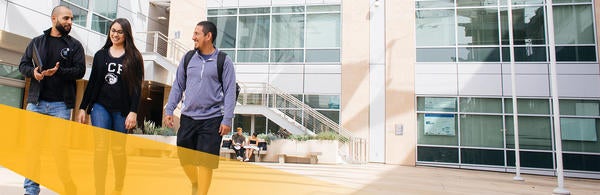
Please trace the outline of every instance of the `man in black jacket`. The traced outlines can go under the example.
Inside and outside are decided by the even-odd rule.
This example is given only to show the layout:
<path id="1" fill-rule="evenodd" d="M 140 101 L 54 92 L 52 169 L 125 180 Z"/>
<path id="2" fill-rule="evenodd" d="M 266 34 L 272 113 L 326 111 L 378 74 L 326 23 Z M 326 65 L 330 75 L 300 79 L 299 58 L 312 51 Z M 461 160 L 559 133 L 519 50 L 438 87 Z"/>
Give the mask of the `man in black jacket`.
<path id="1" fill-rule="evenodd" d="M 19 70 L 26 77 L 31 78 L 27 100 L 27 110 L 65 119 L 70 121 L 71 115 L 71 111 L 75 104 L 76 92 L 76 80 L 81 79 L 85 73 L 85 58 L 84 49 L 80 42 L 74 38 L 68 35 L 72 26 L 73 13 L 67 6 L 57 6 L 51 11 L 52 27 L 45 31 L 43 35 L 33 38 L 21 59 Z M 75 194 L 75 187 L 69 173 L 64 171 L 59 171 L 59 175 L 65 186 L 65 190 L 66 194 Z M 24 186 L 26 194 L 35 195 L 40 193 L 39 184 L 26 178 Z M 58 165 L 64 168 L 68 166 L 66 153 L 66 148 L 58 148 L 56 155 Z M 39 166 L 38 159 L 39 153 L 27 154 L 31 157 L 34 165 L 34 169 Z M 39 140 L 40 135 L 36 135 L 31 137 L 29 141 L 35 142 Z M 65 143 L 59 143 L 57 139 L 56 145 L 62 145 Z M 32 60 L 35 54 L 37 59 Z"/>

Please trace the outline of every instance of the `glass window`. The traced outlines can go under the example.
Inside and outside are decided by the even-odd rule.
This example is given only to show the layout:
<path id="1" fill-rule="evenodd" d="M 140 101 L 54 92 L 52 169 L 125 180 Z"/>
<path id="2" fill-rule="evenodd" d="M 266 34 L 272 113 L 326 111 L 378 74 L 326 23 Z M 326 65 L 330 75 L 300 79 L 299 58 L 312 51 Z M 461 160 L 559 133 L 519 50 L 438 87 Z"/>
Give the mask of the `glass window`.
<path id="1" fill-rule="evenodd" d="M 459 9 L 457 12 L 457 17 L 458 27 L 457 31 L 458 43 L 460 45 L 498 45 L 499 41 L 498 16 L 498 12 L 497 8 L 481 8 L 479 9 Z"/>
<path id="2" fill-rule="evenodd" d="M 467 6 L 489 6 L 496 5 L 497 1 L 495 0 L 457 0 L 456 4 L 457 4 L 458 7 Z"/>
<path id="3" fill-rule="evenodd" d="M 519 124 L 519 140 L 521 149 L 552 150 L 551 128 L 550 117 L 541 117 L 519 116 L 518 120 Z M 507 148 L 514 148 L 514 136 L 513 121 L 513 117 L 507 116 L 505 125 L 507 130 L 506 135 L 506 142 Z"/>
<path id="4" fill-rule="evenodd" d="M 254 132 L 258 134 L 266 133 L 266 117 L 259 115 L 255 115 L 254 114 L 255 118 Z"/>
<path id="5" fill-rule="evenodd" d="M 557 46 L 556 49 L 556 55 L 557 61 L 589 61 L 591 62 L 596 61 L 596 51 L 594 46 Z"/>
<path id="6" fill-rule="evenodd" d="M 304 60 L 303 50 L 299 49 L 280 49 L 276 50 L 272 50 L 271 53 L 271 62 L 303 62 Z"/>
<path id="7" fill-rule="evenodd" d="M 546 48 L 547 47 L 533 47 L 529 46 L 525 47 L 520 47 L 516 46 L 515 48 L 514 46 L 515 61 L 518 62 L 543 62 L 547 61 Z M 503 47 L 502 50 L 502 58 L 503 62 L 510 62 L 510 51 L 508 47 Z"/>
<path id="8" fill-rule="evenodd" d="M 582 152 L 591 152 L 600 153 L 600 143 L 598 135 L 600 135 L 600 119 L 586 118 L 561 118 L 561 135 L 563 146 L 563 151 Z"/>
<path id="9" fill-rule="evenodd" d="M 214 23 L 217 27 L 217 36 L 215 42 L 216 46 L 219 48 L 235 48 L 236 44 L 236 38 L 237 18 L 234 16 L 230 16 L 228 17 L 208 17 L 208 21 L 210 21 Z"/>
<path id="10" fill-rule="evenodd" d="M 561 3 L 577 3 L 590 2 L 593 0 L 554 0 L 553 2 L 554 4 Z"/>
<path id="11" fill-rule="evenodd" d="M 456 115 L 450 114 L 418 114 L 418 144 L 437 145 L 441 145 L 458 146 L 458 139 L 456 134 L 457 124 Z"/>
<path id="12" fill-rule="evenodd" d="M 12 78 L 13 79 L 25 80 L 25 78 L 21 74 L 18 69 L 18 66 L 16 66 L 0 64 L 0 77 Z"/>
<path id="13" fill-rule="evenodd" d="M 544 0 L 512 0 L 512 4 L 515 5 L 523 5 L 528 4 L 526 5 L 539 4 L 543 4 L 544 2 Z M 507 0 L 500 0 L 500 4 L 505 6 L 508 5 Z"/>
<path id="14" fill-rule="evenodd" d="M 305 7 L 303 6 L 294 6 L 290 7 L 273 7 L 272 10 L 273 13 L 300 13 L 305 11 Z"/>
<path id="15" fill-rule="evenodd" d="M 461 141 L 461 146 L 487 147 L 500 148 L 504 148 L 502 116 L 474 115 L 461 115 L 460 119 Z"/>
<path id="16" fill-rule="evenodd" d="M 269 44 L 269 33 L 270 27 L 269 16 L 239 16 L 239 29 L 238 34 L 239 48 L 268 48 Z"/>
<path id="17" fill-rule="evenodd" d="M 270 120 L 268 120 L 267 132 L 269 133 L 278 134 L 278 132 L 285 132 L 285 130 L 286 129 L 282 128 L 274 122 Z"/>
<path id="18" fill-rule="evenodd" d="M 555 34 L 556 44 L 595 44 L 594 37 L 595 37 L 594 30 L 594 26 L 593 22 L 594 20 L 593 13 L 591 5 L 568 5 L 564 6 L 554 6 L 554 20 Z"/>
<path id="19" fill-rule="evenodd" d="M 340 47 L 341 25 L 340 19 L 340 14 L 311 14 L 307 15 L 306 28 L 307 28 L 306 37 L 307 38 L 306 43 L 306 48 L 319 48 L 336 47 Z"/>
<path id="20" fill-rule="evenodd" d="M 513 7 L 513 32 L 514 40 L 513 38 L 514 45 L 542 45 L 546 43 L 545 38 L 545 21 L 544 8 L 541 6 L 527 7 Z M 501 11 L 502 35 L 502 45 L 509 45 L 508 20 L 507 13 L 506 9 Z"/>
<path id="21" fill-rule="evenodd" d="M 207 13 L 209 16 L 216 15 L 233 15 L 237 14 L 237 9 L 235 8 L 231 9 L 211 9 L 207 11 Z"/>
<path id="22" fill-rule="evenodd" d="M 311 107 L 311 108 L 320 109 L 339 109 L 339 95 L 306 95 L 305 98 L 305 103 Z"/>
<path id="23" fill-rule="evenodd" d="M 317 110 L 317 111 L 325 116 L 331 120 L 336 123 L 339 123 L 339 111 L 335 110 Z"/>
<path id="24" fill-rule="evenodd" d="M 93 11 L 98 14 L 107 17 L 111 19 L 115 19 L 117 14 L 117 8 L 118 4 L 117 0 L 95 0 L 94 3 Z"/>
<path id="25" fill-rule="evenodd" d="M 8 86 L 0 84 L 0 94 L 2 94 L 0 97 L 0 104 L 1 104 L 17 108 L 22 108 L 22 105 L 24 90 L 23 88 Z"/>
<path id="26" fill-rule="evenodd" d="M 271 48 L 302 48 L 304 43 L 304 15 L 296 14 L 291 15 L 272 15 Z"/>
<path id="27" fill-rule="evenodd" d="M 564 100 L 559 100 L 560 104 L 560 114 L 563 115 L 586 116 L 600 116 L 600 101 L 596 100 L 566 100 L 562 99 Z"/>
<path id="28" fill-rule="evenodd" d="M 264 7 L 260 8 L 240 8 L 239 11 L 240 14 L 266 14 L 270 13 L 270 8 L 268 7 Z"/>
<path id="29" fill-rule="evenodd" d="M 437 162 L 452 163 L 458 163 L 458 149 L 456 148 L 448 148 L 432 147 L 428 147 L 420 146 L 418 147 L 417 148 L 417 161 Z"/>
<path id="30" fill-rule="evenodd" d="M 232 61 L 235 62 L 236 60 L 235 56 L 236 57 L 235 53 L 236 54 L 234 50 L 219 50 L 222 51 L 227 54 L 228 57 L 229 55 L 229 59 L 230 57 Z"/>
<path id="31" fill-rule="evenodd" d="M 61 3 L 63 2 L 67 2 L 72 4 L 77 5 L 83 8 L 88 8 L 88 6 L 89 0 L 62 0 Z"/>
<path id="32" fill-rule="evenodd" d="M 338 49 L 308 49 L 310 50 L 306 50 L 306 62 L 340 62 L 340 50 Z"/>
<path id="33" fill-rule="evenodd" d="M 454 48 L 418 48 L 416 52 L 416 58 L 417 62 L 455 62 L 456 60 L 456 49 Z"/>
<path id="34" fill-rule="evenodd" d="M 477 98 L 465 97 L 461 97 L 460 100 L 460 104 L 459 102 L 461 112 L 484 113 L 502 113 L 502 103 L 501 99 L 497 98 Z"/>
<path id="35" fill-rule="evenodd" d="M 108 31 L 112 22 L 112 21 L 103 17 L 93 14 L 92 17 L 92 24 L 91 29 L 95 31 L 99 32 L 103 34 L 108 35 Z"/>
<path id="36" fill-rule="evenodd" d="M 315 6 L 307 6 L 307 12 L 329 12 L 340 11 L 340 5 L 319 5 Z"/>
<path id="37" fill-rule="evenodd" d="M 520 151 L 520 161 L 521 159 L 520 165 L 523 167 L 539 168 L 543 168 L 552 169 L 553 167 L 553 157 L 552 153 L 548 152 L 538 152 Z M 507 165 L 513 167 L 515 166 L 515 152 L 510 150 L 508 151 L 507 152 Z"/>
<path id="38" fill-rule="evenodd" d="M 456 112 L 456 98 L 452 98 L 430 97 L 418 97 L 417 99 L 417 103 L 418 111 L 431 111 L 450 112 Z"/>
<path id="39" fill-rule="evenodd" d="M 500 60 L 500 49 L 497 47 L 490 48 L 484 47 L 468 47 L 464 48 L 458 48 L 458 61 L 461 62 L 499 62 Z"/>
<path id="40" fill-rule="evenodd" d="M 592 171 L 599 172 L 600 170 L 600 155 L 575 154 L 563 154 L 564 169 L 571 170 Z"/>
<path id="41" fill-rule="evenodd" d="M 80 8 L 64 1 L 60 1 L 62 2 L 60 4 L 68 7 L 72 10 L 74 19 L 73 17 L 72 21 L 73 23 L 81 26 L 85 27 L 87 23 L 87 10 L 83 9 Z M 88 2 L 86 1 L 85 1 L 86 3 Z"/>
<path id="42" fill-rule="evenodd" d="M 266 50 L 238 50 L 237 55 L 237 62 L 268 62 L 268 51 Z"/>
<path id="43" fill-rule="evenodd" d="M 417 10 L 416 13 L 416 42 L 417 46 L 455 46 L 455 23 L 454 10 Z"/>
<path id="44" fill-rule="evenodd" d="M 416 8 L 453 8 L 454 6 L 454 0 L 417 0 L 416 3 Z"/>
<path id="45" fill-rule="evenodd" d="M 502 150 L 490 150 L 472 149 L 462 148 L 461 151 L 461 163 L 470 164 L 476 164 L 493 165 L 504 166 L 504 151 Z"/>
<path id="46" fill-rule="evenodd" d="M 518 113 L 521 114 L 550 114 L 550 111 L 549 100 L 545 99 L 517 99 Z M 512 113 L 512 99 L 506 97 L 505 102 L 505 112 L 508 113 Z"/>

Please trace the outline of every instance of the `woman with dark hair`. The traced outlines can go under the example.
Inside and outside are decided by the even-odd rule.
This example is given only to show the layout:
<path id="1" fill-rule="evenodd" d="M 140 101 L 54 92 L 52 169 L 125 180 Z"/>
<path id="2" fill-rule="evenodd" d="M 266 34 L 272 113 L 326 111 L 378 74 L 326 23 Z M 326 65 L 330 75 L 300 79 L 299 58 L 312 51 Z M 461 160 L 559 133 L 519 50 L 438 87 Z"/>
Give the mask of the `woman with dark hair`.
<path id="1" fill-rule="evenodd" d="M 137 124 L 137 113 L 140 97 L 144 71 L 142 55 L 135 46 L 130 23 L 127 19 L 119 18 L 111 22 L 109 34 L 103 47 L 94 56 L 90 78 L 84 94 L 77 119 L 80 123 L 85 123 L 86 113 L 91 115 L 91 122 L 93 126 L 115 131 L 120 133 L 112 133 L 105 131 L 95 134 L 95 182 L 97 194 L 104 194 L 105 188 L 105 181 L 107 169 L 108 149 L 110 144 L 113 157 L 115 176 L 115 192 L 120 192 L 123 187 L 126 162 L 125 143 L 127 130 L 135 128 Z"/>
<path id="2" fill-rule="evenodd" d="M 259 150 L 258 145 L 259 140 L 255 131 L 250 138 L 249 138 L 246 146 L 244 146 L 244 147 L 246 151 L 245 156 L 247 157 L 243 160 L 246 162 L 252 157 L 254 151 L 255 151 Z"/>

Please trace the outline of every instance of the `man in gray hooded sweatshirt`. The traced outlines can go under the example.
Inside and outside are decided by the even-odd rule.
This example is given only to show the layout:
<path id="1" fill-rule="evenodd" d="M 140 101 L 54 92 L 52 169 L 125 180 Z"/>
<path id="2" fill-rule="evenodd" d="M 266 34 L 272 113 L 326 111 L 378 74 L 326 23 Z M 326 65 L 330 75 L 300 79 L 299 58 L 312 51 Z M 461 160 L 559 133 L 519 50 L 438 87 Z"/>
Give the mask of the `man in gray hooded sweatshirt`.
<path id="1" fill-rule="evenodd" d="M 236 78 L 232 60 L 226 56 L 222 69 L 222 75 L 218 74 L 217 60 L 220 52 L 213 44 L 217 36 L 216 25 L 208 21 L 201 21 L 195 28 L 193 36 L 195 50 L 185 70 L 185 59 L 182 59 L 177 70 L 176 77 L 171 90 L 165 111 L 166 115 L 164 119 L 165 123 L 168 127 L 173 127 L 173 112 L 177 105 L 181 101 L 184 94 L 180 125 L 177 135 L 177 146 L 203 152 L 193 158 L 189 158 L 190 153 L 183 150 L 179 151 L 180 162 L 192 184 L 193 194 L 207 194 L 212 178 L 212 170 L 218 167 L 218 158 L 220 150 L 220 145 L 223 135 L 227 135 L 231 130 L 233 114 L 236 102 Z"/>

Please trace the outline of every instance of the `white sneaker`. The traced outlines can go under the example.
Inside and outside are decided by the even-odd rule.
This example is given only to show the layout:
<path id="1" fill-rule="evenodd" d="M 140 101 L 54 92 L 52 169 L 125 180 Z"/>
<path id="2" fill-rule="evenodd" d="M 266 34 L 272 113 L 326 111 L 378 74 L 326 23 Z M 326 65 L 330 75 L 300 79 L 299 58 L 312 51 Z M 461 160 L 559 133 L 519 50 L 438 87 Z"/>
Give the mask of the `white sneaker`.
<path id="1" fill-rule="evenodd" d="M 239 156 L 238 155 L 236 159 L 241 161 L 243 158 Z"/>
<path id="2" fill-rule="evenodd" d="M 243 161 L 248 162 L 249 160 L 249 158 L 247 158 Z"/>

